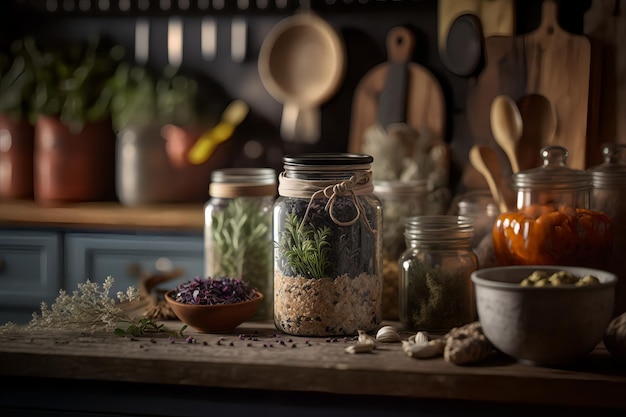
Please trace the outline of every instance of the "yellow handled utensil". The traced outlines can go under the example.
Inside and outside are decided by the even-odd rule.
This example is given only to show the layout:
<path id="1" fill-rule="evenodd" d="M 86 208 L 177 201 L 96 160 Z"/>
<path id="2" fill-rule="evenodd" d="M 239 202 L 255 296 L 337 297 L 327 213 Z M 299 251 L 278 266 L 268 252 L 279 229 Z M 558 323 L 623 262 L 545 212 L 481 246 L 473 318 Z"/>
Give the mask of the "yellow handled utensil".
<path id="1" fill-rule="evenodd" d="M 211 129 L 202 134 L 190 150 L 188 155 L 189 161 L 193 164 L 199 165 L 207 161 L 211 156 L 219 144 L 229 139 L 233 134 L 235 129 L 245 118 L 249 111 L 248 105 L 243 100 L 233 100 L 227 107 L 222 114 L 220 122 Z"/>

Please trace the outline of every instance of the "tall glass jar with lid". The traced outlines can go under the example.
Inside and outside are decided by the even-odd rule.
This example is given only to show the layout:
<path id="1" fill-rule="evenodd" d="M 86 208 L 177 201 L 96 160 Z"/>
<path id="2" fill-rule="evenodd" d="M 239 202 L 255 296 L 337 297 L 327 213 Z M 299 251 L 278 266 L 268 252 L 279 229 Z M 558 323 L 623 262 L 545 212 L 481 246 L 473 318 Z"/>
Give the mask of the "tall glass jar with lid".
<path id="1" fill-rule="evenodd" d="M 471 246 L 478 258 L 479 268 L 483 268 L 496 266 L 496 262 L 493 247 L 492 231 L 496 218 L 500 214 L 498 205 L 493 198 L 489 190 L 482 190 L 471 190 L 460 196 L 455 214 L 472 218 L 474 221 L 474 231 Z"/>
<path id="2" fill-rule="evenodd" d="M 476 313 L 471 273 L 478 268 L 477 257 L 470 247 L 473 234 L 473 220 L 469 217 L 449 215 L 425 215 L 406 218 L 405 234 L 407 249 L 400 258 L 399 263 L 401 270 L 400 293 L 400 321 L 403 327 L 416 331 L 427 331 L 435 333 L 445 333 L 451 329 L 471 322 L 476 319 Z"/>
<path id="3" fill-rule="evenodd" d="M 611 219 L 614 239 L 612 252 L 608 269 L 619 277 L 616 289 L 614 316 L 626 312 L 626 182 L 626 144 L 620 143 L 607 143 L 602 146 L 602 152 L 604 159 L 603 163 L 589 169 L 592 175 L 592 186 L 591 209 L 606 213 Z"/>
<path id="4" fill-rule="evenodd" d="M 398 320 L 399 314 L 398 306 L 399 300 L 399 273 L 398 260 L 406 248 L 404 234 L 406 217 L 428 214 L 442 214 L 440 213 L 430 213 L 429 194 L 428 184 L 426 180 L 414 180 L 412 181 L 374 181 L 374 193 L 381 201 L 383 208 L 383 275 L 384 279 L 383 296 L 383 318 L 389 320 Z"/>
<path id="5" fill-rule="evenodd" d="M 566 164 L 568 153 L 567 149 L 560 146 L 552 145 L 541 149 L 543 166 L 513 174 L 512 185 L 517 194 L 517 210 L 507 213 L 502 213 L 497 217 L 493 230 L 493 240 L 495 256 L 499 265 L 560 265 L 581 266 L 602 269 L 607 269 L 613 242 L 613 235 L 610 218 L 605 213 L 590 209 L 590 201 L 592 181 L 590 172 L 568 168 Z"/>
<path id="6" fill-rule="evenodd" d="M 209 189 L 210 200 L 205 204 L 205 227 L 204 231 L 205 261 L 205 275 L 217 279 L 223 277 L 240 278 L 264 294 L 264 301 L 252 319 L 271 319 L 272 313 L 273 274 L 272 269 L 273 246 L 271 225 L 272 217 L 272 208 L 276 197 L 277 187 L 277 176 L 275 170 L 268 168 L 229 168 L 212 171 Z"/>
<path id="7" fill-rule="evenodd" d="M 376 329 L 382 321 L 382 207 L 380 201 L 373 193 L 371 166 L 373 158 L 369 155 L 345 153 L 312 153 L 296 155 L 288 155 L 283 158 L 284 169 L 279 178 L 279 194 L 273 209 L 274 265 L 274 319 L 277 329 L 289 334 L 312 336 L 354 335 L 360 330 L 368 332 Z"/>

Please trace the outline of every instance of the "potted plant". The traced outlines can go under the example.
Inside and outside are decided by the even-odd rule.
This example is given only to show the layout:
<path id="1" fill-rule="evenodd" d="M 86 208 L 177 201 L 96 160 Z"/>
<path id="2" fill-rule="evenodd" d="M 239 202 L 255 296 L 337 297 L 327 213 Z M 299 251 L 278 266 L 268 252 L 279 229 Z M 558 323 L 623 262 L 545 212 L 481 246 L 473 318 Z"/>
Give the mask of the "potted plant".
<path id="1" fill-rule="evenodd" d="M 18 199 L 23 198 L 33 198 L 33 165 L 34 129 L 28 119 L 29 101 L 35 86 L 35 76 L 32 62 L 24 50 L 24 40 L 20 39 L 13 42 L 10 49 L 10 53 L 0 54 L 0 198 Z"/>
<path id="2" fill-rule="evenodd" d="M 200 135 L 215 124 L 225 101 L 223 92 L 209 80 L 180 73 L 177 68 L 167 66 L 161 74 L 154 75 L 147 68 L 124 62 L 119 65 L 111 82 L 113 93 L 111 104 L 113 126 L 117 136 L 116 173 L 116 190 L 118 199 L 124 204 L 129 206 L 166 202 L 195 202 L 208 200 L 207 188 L 211 170 L 229 165 L 232 150 L 222 147 L 215 152 L 214 158 L 201 165 L 190 164 L 188 153 Z"/>
<path id="3" fill-rule="evenodd" d="M 41 204 L 55 204 L 71 202 L 109 200 L 114 197 L 115 139 L 110 119 L 110 104 L 112 92 L 109 81 L 124 52 L 119 46 L 108 47 L 97 37 L 84 44 L 66 45 L 62 47 L 39 48 L 33 40 L 26 43 L 26 47 L 35 69 L 36 86 L 32 101 L 31 119 L 35 126 L 35 155 L 34 192 L 35 200 Z"/>

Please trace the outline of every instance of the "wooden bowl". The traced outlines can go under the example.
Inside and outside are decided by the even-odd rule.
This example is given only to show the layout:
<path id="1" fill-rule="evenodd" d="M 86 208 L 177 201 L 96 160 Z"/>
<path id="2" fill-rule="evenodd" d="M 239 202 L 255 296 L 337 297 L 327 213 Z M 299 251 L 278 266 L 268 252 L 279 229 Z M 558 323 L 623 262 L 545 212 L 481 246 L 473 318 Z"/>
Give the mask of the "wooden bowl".
<path id="1" fill-rule="evenodd" d="M 257 310 L 261 303 L 264 297 L 262 293 L 255 291 L 257 296 L 253 299 L 237 303 L 208 305 L 204 305 L 188 304 L 177 302 L 173 297 L 175 291 L 171 290 L 166 293 L 164 298 L 169 304 L 179 320 L 201 333 L 226 333 L 231 331 L 243 322 L 251 318 Z"/>

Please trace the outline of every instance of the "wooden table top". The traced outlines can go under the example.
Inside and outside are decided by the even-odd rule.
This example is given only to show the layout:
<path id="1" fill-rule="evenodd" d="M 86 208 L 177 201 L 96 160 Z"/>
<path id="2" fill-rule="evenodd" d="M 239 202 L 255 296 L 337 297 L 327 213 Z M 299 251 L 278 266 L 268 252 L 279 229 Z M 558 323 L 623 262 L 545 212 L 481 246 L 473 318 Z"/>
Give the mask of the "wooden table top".
<path id="1" fill-rule="evenodd" d="M 57 331 L 33 332 L 20 331 L 0 336 L 0 375 L 11 377 L 63 378 L 192 386 L 290 391 L 398 397 L 443 400 L 458 400 L 562 406 L 587 406 L 626 410 L 626 364 L 620 363 L 600 345 L 585 359 L 569 367 L 553 368 L 524 365 L 498 354 L 482 363 L 469 366 L 458 366 L 438 358 L 423 360 L 411 358 L 404 354 L 400 343 L 384 344 L 371 353 L 349 354 L 344 351 L 347 346 L 356 342 L 350 338 L 307 338 L 279 334 L 271 322 L 246 322 L 229 334 L 201 334 L 188 330 L 184 331 L 194 342 L 164 337 L 126 338 L 104 333 L 91 335 L 78 332 Z M 165 322 L 170 329 L 180 329 L 181 322 Z M 403 333 L 405 339 L 412 333 Z"/>

